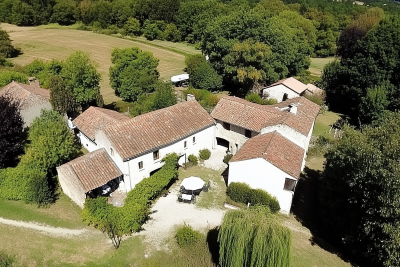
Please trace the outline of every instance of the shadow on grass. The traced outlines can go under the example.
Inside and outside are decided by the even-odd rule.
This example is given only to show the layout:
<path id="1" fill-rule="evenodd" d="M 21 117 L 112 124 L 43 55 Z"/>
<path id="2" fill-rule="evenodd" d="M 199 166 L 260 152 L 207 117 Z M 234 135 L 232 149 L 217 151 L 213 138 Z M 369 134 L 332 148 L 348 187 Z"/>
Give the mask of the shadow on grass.
<path id="1" fill-rule="evenodd" d="M 210 254 L 211 254 L 213 263 L 217 266 L 219 265 L 219 246 L 218 237 L 219 229 L 220 228 L 216 227 L 212 229 L 207 233 L 207 242 Z"/>
<path id="2" fill-rule="evenodd" d="M 320 215 L 321 206 L 320 206 L 318 197 L 319 189 L 319 180 L 323 172 L 305 167 L 304 171 L 299 180 L 296 188 L 296 192 L 294 195 L 292 207 L 292 212 L 296 219 L 304 226 L 309 229 L 312 234 L 310 241 L 312 245 L 316 245 L 329 252 L 338 256 L 344 261 L 349 263 L 353 266 L 373 266 L 364 259 L 350 252 L 338 241 L 334 235 L 334 232 L 324 226 L 321 220 Z"/>

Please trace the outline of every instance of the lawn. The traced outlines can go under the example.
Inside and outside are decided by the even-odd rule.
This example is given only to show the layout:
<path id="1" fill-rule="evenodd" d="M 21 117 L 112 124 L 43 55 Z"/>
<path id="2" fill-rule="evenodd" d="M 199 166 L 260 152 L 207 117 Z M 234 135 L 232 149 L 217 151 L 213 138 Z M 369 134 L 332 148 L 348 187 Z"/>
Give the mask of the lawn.
<path id="1" fill-rule="evenodd" d="M 315 75 L 320 76 L 321 76 L 324 66 L 335 59 L 334 57 L 328 57 L 326 58 L 311 58 L 311 63 L 309 69 L 310 72 Z"/>
<path id="2" fill-rule="evenodd" d="M 24 27 L 20 27 L 8 24 L 1 24 L 1 28 L 8 32 L 15 46 L 22 49 L 23 54 L 11 60 L 13 63 L 21 65 L 28 64 L 36 58 L 46 60 L 57 59 L 62 60 L 66 58 L 75 51 L 81 50 L 89 53 L 94 61 L 98 63 L 98 69 L 101 75 L 102 79 L 100 83 L 101 91 L 106 104 L 121 100 L 115 94 L 109 84 L 109 69 L 111 65 L 111 51 L 116 48 L 138 47 L 142 50 L 152 52 L 154 56 L 160 60 L 158 69 L 162 80 L 169 80 L 171 76 L 183 73 L 185 56 L 170 50 L 180 51 L 185 54 L 198 52 L 191 46 L 163 41 L 155 41 L 149 42 L 137 37 L 137 41 L 124 39 L 106 35 L 98 34 L 88 31 L 81 31 L 68 28 Z"/>
<path id="3" fill-rule="evenodd" d="M 325 114 L 319 114 L 317 117 L 312 135 L 315 136 L 319 136 L 323 135 L 328 134 L 331 127 L 337 120 L 341 118 L 340 114 L 329 111 L 326 111 Z"/>

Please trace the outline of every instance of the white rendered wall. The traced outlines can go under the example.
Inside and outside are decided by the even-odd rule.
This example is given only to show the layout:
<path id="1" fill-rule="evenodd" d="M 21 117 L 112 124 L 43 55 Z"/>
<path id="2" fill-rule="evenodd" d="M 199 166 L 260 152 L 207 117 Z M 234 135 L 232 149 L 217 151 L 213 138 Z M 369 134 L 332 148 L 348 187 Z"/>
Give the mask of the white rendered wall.
<path id="1" fill-rule="evenodd" d="M 96 135 L 96 141 L 99 147 L 100 148 L 104 147 L 124 175 L 124 179 L 126 191 L 132 190 L 135 186 L 138 183 L 145 178 L 149 177 L 151 172 L 160 168 L 163 167 L 162 158 L 168 154 L 175 153 L 182 156 L 180 159 L 179 163 L 184 163 L 188 156 L 192 154 L 198 156 L 200 150 L 207 148 L 211 151 L 214 147 L 215 133 L 215 127 L 212 126 L 204 130 L 163 148 L 159 149 L 159 159 L 155 160 L 153 158 L 153 151 L 139 157 L 124 162 L 120 155 L 118 154 L 116 149 L 112 146 L 105 134 L 100 130 Z M 143 161 L 143 169 L 139 169 L 139 162 Z M 184 142 L 187 141 L 187 147 L 184 149 Z M 114 150 L 112 156 L 110 148 Z M 195 137 L 195 141 L 193 144 L 193 137 Z"/>
<path id="2" fill-rule="evenodd" d="M 80 131 L 78 135 L 81 145 L 85 148 L 90 152 L 92 152 L 100 148 L 85 135 L 81 132 Z"/>
<path id="3" fill-rule="evenodd" d="M 236 148 L 236 144 L 238 145 L 238 149 L 240 149 L 243 145 L 249 138 L 245 137 L 245 129 L 241 127 L 231 124 L 230 125 L 230 129 L 232 130 L 226 130 L 223 126 L 220 121 L 217 121 L 216 128 L 216 132 L 215 136 L 226 140 L 229 141 L 229 150 L 233 153 L 231 154 L 236 154 L 237 152 Z M 258 133 L 252 131 L 252 137 L 257 135 Z"/>
<path id="4" fill-rule="evenodd" d="M 295 178 L 287 174 L 262 158 L 258 158 L 254 159 L 229 163 L 229 168 L 228 185 L 233 182 L 240 182 L 247 183 L 251 188 L 255 189 L 259 188 L 266 191 L 278 199 L 282 213 L 289 214 L 293 198 L 294 192 L 284 190 L 285 179 L 290 178 L 296 180 Z"/>
<path id="5" fill-rule="evenodd" d="M 288 96 L 287 100 L 288 99 L 290 99 L 301 96 L 299 94 L 288 88 L 282 84 L 278 84 L 280 85 L 273 86 L 268 88 L 266 88 L 263 90 L 263 94 L 264 94 L 268 93 L 269 95 L 268 99 L 273 98 L 277 100 L 279 102 L 277 103 L 282 102 L 284 94 L 286 93 Z"/>
<path id="6" fill-rule="evenodd" d="M 304 149 L 308 148 L 308 144 L 309 140 L 307 140 L 307 137 L 299 132 L 298 132 L 292 128 L 287 126 L 288 125 L 276 125 L 267 127 L 261 129 L 261 134 L 264 134 L 276 131 L 286 138 L 294 143 Z"/>

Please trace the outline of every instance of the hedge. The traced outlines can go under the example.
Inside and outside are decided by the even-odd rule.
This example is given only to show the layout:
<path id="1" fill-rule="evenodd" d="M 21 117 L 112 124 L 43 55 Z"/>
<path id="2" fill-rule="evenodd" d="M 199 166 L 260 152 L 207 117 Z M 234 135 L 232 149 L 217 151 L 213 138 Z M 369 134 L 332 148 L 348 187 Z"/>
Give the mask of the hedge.
<path id="1" fill-rule="evenodd" d="M 272 197 L 269 193 L 264 190 L 260 189 L 252 189 L 248 184 L 232 182 L 228 187 L 227 194 L 233 201 L 246 204 L 250 202 L 252 206 L 259 205 L 268 206 L 273 214 L 280 210 L 280 206 L 278 201 L 276 197 Z"/>
<path id="2" fill-rule="evenodd" d="M 165 163 L 161 169 L 150 177 L 143 180 L 136 185 L 134 189 L 129 192 L 125 201 L 123 207 L 116 207 L 107 203 L 107 198 L 103 197 L 99 197 L 94 199 L 86 199 L 83 210 L 81 214 L 82 220 L 89 225 L 92 225 L 96 228 L 104 231 L 105 223 L 110 223 L 111 220 L 116 226 L 121 234 L 130 234 L 139 230 L 146 220 L 148 216 L 151 202 L 158 197 L 163 190 L 174 180 L 176 180 L 178 176 L 178 172 L 177 168 L 178 164 L 178 156 L 174 153 L 166 156 L 163 160 Z"/>

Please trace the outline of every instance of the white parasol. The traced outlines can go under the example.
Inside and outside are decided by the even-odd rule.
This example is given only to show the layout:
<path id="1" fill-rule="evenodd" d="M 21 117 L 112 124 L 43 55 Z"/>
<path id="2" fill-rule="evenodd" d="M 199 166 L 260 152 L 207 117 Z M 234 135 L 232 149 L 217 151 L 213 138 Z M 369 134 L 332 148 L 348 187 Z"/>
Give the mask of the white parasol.
<path id="1" fill-rule="evenodd" d="M 191 176 L 191 177 L 186 178 L 182 181 L 181 186 L 182 186 L 186 189 L 184 190 L 195 190 L 202 189 L 205 184 L 205 183 L 201 178 L 197 177 L 195 177 Z"/>

